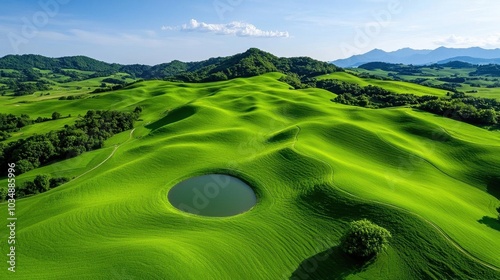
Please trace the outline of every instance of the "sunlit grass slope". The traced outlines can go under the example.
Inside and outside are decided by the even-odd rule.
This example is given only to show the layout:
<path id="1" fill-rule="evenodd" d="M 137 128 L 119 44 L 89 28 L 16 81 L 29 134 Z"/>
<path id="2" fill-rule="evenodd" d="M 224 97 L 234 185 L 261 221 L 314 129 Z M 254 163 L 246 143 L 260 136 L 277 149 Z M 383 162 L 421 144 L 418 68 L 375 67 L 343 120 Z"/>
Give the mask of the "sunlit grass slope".
<path id="1" fill-rule="evenodd" d="M 1 279 L 404 279 L 498 279 L 500 274 L 479 261 L 499 267 L 500 231 L 492 224 L 484 224 L 485 217 L 494 218 L 497 199 L 492 194 L 491 187 L 500 171 L 500 134 L 407 108 L 372 110 L 330 103 L 333 94 L 319 89 L 289 90 L 289 86 L 276 80 L 281 75 L 272 73 L 262 76 L 214 83 L 194 84 L 151 81 L 135 84 L 129 89 L 100 94 L 98 98 L 70 101 L 47 101 L 5 106 L 6 111 L 16 113 L 19 106 L 26 111 L 57 107 L 64 114 L 79 115 L 90 109 L 132 110 L 140 104 L 144 109 L 132 138 L 127 131 L 108 140 L 104 149 L 33 171 L 21 176 L 31 178 L 38 173 L 81 174 L 100 162 L 118 145 L 115 154 L 100 167 L 81 177 L 46 193 L 19 200 L 17 204 L 17 272 L 11 275 L 5 267 L 0 273 Z M 225 173 L 237 176 L 250 183 L 258 195 L 258 204 L 250 212 L 227 218 L 209 218 L 184 213 L 171 206 L 167 199 L 168 190 L 184 178 L 206 173 Z M 338 249 L 339 239 L 349 221 L 366 218 L 389 229 L 394 236 L 390 246 L 374 263 L 361 267 L 343 256 Z M 452 240 L 477 259 L 471 259 L 428 222 L 439 227 Z M 0 206 L 1 218 L 6 221 L 7 206 Z M 7 242 L 0 242 L 1 254 L 7 253 Z M 0 240 L 6 240 L 6 231 L 1 231 Z"/>

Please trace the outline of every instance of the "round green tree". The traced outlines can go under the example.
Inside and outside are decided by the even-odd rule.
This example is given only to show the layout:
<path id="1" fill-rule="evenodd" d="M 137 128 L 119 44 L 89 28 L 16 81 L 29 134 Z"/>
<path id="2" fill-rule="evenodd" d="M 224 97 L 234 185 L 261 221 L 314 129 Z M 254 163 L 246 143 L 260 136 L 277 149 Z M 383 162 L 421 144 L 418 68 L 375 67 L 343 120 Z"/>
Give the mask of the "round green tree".
<path id="1" fill-rule="evenodd" d="M 367 259 L 375 256 L 386 248 L 389 242 L 389 239 L 392 237 L 390 232 L 384 228 L 377 225 L 366 219 L 351 222 L 349 229 L 344 234 L 341 239 L 341 249 L 346 253 L 355 257 Z"/>

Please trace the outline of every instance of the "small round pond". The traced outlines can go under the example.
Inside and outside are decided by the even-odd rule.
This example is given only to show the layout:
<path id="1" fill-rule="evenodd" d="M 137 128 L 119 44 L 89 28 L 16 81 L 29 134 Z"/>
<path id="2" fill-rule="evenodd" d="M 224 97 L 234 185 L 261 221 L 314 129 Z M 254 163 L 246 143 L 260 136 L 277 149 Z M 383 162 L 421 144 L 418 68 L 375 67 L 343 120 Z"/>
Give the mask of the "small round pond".
<path id="1" fill-rule="evenodd" d="M 168 199 L 175 208 L 190 213 L 204 216 L 221 217 L 233 216 L 249 210 L 255 205 L 257 200 L 254 192 L 251 187 L 241 180 L 231 176 L 220 174 L 210 174 L 190 178 L 180 182 L 171 189 L 168 194 Z"/>

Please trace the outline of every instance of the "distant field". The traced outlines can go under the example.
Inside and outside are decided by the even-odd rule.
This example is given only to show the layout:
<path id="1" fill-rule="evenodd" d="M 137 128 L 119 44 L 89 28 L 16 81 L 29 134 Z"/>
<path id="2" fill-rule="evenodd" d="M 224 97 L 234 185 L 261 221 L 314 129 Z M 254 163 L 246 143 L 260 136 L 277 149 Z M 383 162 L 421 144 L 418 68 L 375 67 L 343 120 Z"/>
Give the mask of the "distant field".
<path id="1" fill-rule="evenodd" d="M 351 83 L 355 83 L 361 86 L 365 86 L 372 85 L 382 87 L 390 91 L 397 93 L 407 93 L 414 94 L 419 96 L 426 95 L 445 96 L 447 91 L 439 89 L 436 89 L 415 84 L 406 82 L 394 81 L 387 81 L 375 79 L 370 79 L 360 78 L 347 72 L 339 72 L 320 76 L 319 75 L 318 79 L 335 79 Z"/>
<path id="2" fill-rule="evenodd" d="M 441 77 L 463 77 L 467 79 L 473 78 L 477 78 L 477 80 L 469 80 L 464 83 L 461 83 L 457 90 L 479 97 L 492 98 L 500 100 L 500 87 L 494 85 L 500 79 L 493 77 L 478 76 L 476 77 L 470 77 L 469 74 L 477 69 L 473 68 L 462 68 L 460 69 L 448 67 L 443 67 L 442 69 L 424 68 L 421 70 L 423 74 L 415 75 L 396 75 L 400 78 L 406 81 L 412 81 L 416 79 L 427 79 L 426 82 L 432 85 L 443 85 L 447 82 L 436 80 Z M 385 78 L 392 78 L 389 74 L 395 75 L 399 73 L 391 71 L 384 71 L 379 69 L 373 70 L 368 70 L 360 68 L 355 68 L 347 70 L 354 73 L 365 73 Z M 374 79 L 363 79 L 359 80 L 353 79 L 352 81 L 357 83 L 370 81 L 369 83 L 375 84 Z M 348 81 L 349 81 L 349 77 L 343 77 Z M 380 86 L 384 86 L 384 83 L 379 83 Z M 385 85 L 390 87 L 390 83 Z"/>
<path id="3" fill-rule="evenodd" d="M 19 133 L 24 137 L 65 126 L 90 109 L 130 111 L 141 105 L 143 111 L 133 133 L 126 131 L 107 140 L 104 148 L 34 170 L 17 177 L 20 183 L 41 174 L 74 177 L 85 173 L 109 157 L 103 164 L 85 175 L 48 192 L 17 201 L 19 269 L 15 279 L 86 279 L 122 279 L 126 276 L 141 279 L 156 279 L 159 275 L 176 279 L 499 279 L 500 232 L 495 221 L 498 198 L 493 189 L 500 181 L 500 133 L 409 108 L 370 109 L 341 105 L 330 101 L 333 94 L 321 89 L 289 90 L 290 86 L 276 80 L 283 74 L 271 73 L 255 77 L 208 83 L 178 83 L 155 80 L 137 83 L 126 89 L 90 95 L 88 99 L 58 100 L 58 96 L 89 91 L 73 89 L 79 86 L 99 86 L 99 80 L 69 83 L 67 89 L 52 90 L 50 96 L 0 97 L 1 113 L 28 114 L 33 118 L 50 115 L 54 110 L 73 117 L 23 128 Z M 167 193 L 177 182 L 188 177 L 207 173 L 228 173 L 249 181 L 257 194 L 258 203 L 250 212 L 226 218 L 210 218 L 185 213 L 173 207 L 167 199 Z M 394 234 L 389 247 L 371 266 L 357 267 L 341 254 L 338 246 L 341 235 L 351 220 L 367 218 L 389 229 Z M 348 73 L 334 73 L 319 78 L 333 78 L 362 85 L 374 84 L 399 93 L 446 95 L 445 91 L 407 83 L 358 78 Z M 7 207 L 5 203 L 0 205 L 0 218 L 6 221 Z M 12 279 L 7 270 L 2 269 L 0 279 Z M 7 242 L 0 242 L 0 252 L 7 252 Z M 6 231 L 1 231 L 0 239 L 7 240 Z M 1 178 L 0 184 L 5 187 L 7 178 Z"/>
<path id="4" fill-rule="evenodd" d="M 50 70 L 42 70 L 34 68 L 39 72 L 45 76 L 39 79 L 46 81 L 50 84 L 50 89 L 36 91 L 32 96 L 39 96 L 44 99 L 51 98 L 55 96 L 58 97 L 79 94 L 88 93 L 93 91 L 101 86 L 104 79 L 110 78 L 117 79 L 126 83 L 130 83 L 136 80 L 132 79 L 129 74 L 123 73 L 117 73 L 112 75 L 94 78 L 83 79 L 76 81 L 72 81 L 70 77 L 62 74 L 56 73 Z M 95 73 L 91 71 L 84 71 L 73 69 L 63 69 L 63 70 L 84 75 L 91 75 Z M 20 71 L 9 69 L 0 69 L 2 71 L 9 73 L 19 72 Z M 0 78 L 0 87 L 2 87 L 9 78 Z M 30 97 L 23 96 L 17 99 L 18 101 L 25 100 L 31 100 Z M 13 94 L 12 90 L 7 90 L 6 95 L 8 96 Z M 110 86 L 113 84 L 105 83 L 106 86 Z"/>

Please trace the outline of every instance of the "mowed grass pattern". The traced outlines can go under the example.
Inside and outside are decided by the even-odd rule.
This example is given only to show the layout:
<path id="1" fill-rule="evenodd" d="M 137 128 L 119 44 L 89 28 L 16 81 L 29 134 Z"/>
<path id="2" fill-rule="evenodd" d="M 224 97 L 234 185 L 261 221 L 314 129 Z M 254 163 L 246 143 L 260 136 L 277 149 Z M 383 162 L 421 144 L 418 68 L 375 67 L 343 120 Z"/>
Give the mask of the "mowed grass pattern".
<path id="1" fill-rule="evenodd" d="M 257 77 L 205 84 L 181 84 L 159 81 L 141 82 L 128 89 L 100 94 L 98 98 L 70 101 L 46 101 L 23 104 L 25 111 L 45 110 L 46 106 L 55 106 L 64 114 L 78 115 L 91 108 L 130 110 L 140 105 L 144 110 L 131 139 L 127 131 L 107 141 L 107 148 L 30 172 L 19 177 L 33 177 L 37 172 L 78 175 L 98 164 L 118 145 L 115 154 L 97 169 L 54 190 L 17 201 L 17 271 L 14 275 L 3 269 L 0 278 L 11 279 L 291 279 L 496 279 L 500 273 L 466 256 L 426 221 L 434 223 L 461 247 L 477 258 L 494 266 L 500 266 L 500 230 L 478 222 L 484 217 L 495 217 L 496 198 L 488 192 L 489 180 L 500 173 L 500 134 L 407 108 L 371 110 L 331 103 L 332 94 L 321 89 L 289 90 L 289 86 L 276 80 L 281 74 L 272 73 Z M 186 178 L 209 173 L 224 173 L 241 178 L 254 188 L 258 201 L 252 210 L 240 215 L 224 218 L 202 217 L 182 212 L 168 203 L 167 194 L 171 187 Z M 363 266 L 355 265 L 338 251 L 339 238 L 349 222 L 365 217 L 389 229 L 394 236 L 390 246 L 372 265 Z M 7 206 L 3 203 L 0 207 L 1 218 L 6 220 Z M 0 242 L 1 252 L 7 252 L 7 242 Z M 8 112 L 16 112 L 16 106 L 4 106 Z M 8 240 L 3 230 L 0 240 Z"/>

